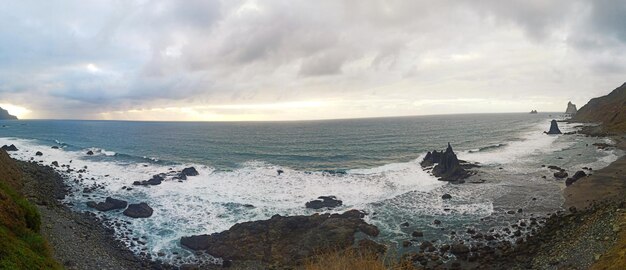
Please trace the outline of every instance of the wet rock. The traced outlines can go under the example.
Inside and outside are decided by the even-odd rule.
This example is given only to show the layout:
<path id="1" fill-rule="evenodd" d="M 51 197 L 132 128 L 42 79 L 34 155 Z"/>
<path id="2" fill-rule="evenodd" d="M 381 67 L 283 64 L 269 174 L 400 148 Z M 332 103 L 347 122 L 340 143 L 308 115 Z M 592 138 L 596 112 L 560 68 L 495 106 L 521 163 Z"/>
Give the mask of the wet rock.
<path id="1" fill-rule="evenodd" d="M 572 184 L 578 180 L 582 178 L 587 176 L 587 174 L 583 171 L 577 171 L 571 178 L 567 178 L 565 182 L 566 184 L 566 186 L 568 186 Z"/>
<path id="2" fill-rule="evenodd" d="M 203 250 L 214 256 L 229 260 L 251 260 L 287 264 L 295 264 L 310 256 L 321 252 L 347 248 L 353 246 L 355 238 L 355 233 L 363 228 L 371 228 L 362 219 L 365 214 L 355 209 L 341 214 L 316 214 L 309 216 L 298 216 L 284 217 L 277 214 L 268 220 L 255 221 L 236 224 L 226 231 L 209 235 L 200 235 L 181 238 L 181 245 L 194 251 Z M 380 249 L 385 247 L 369 240 L 364 242 L 359 242 L 359 246 L 369 246 L 373 249 Z M 368 229 L 365 233 L 371 233 Z"/>
<path id="3" fill-rule="evenodd" d="M 59 165 L 57 161 L 53 161 L 51 164 L 52 166 L 59 167 Z"/>
<path id="4" fill-rule="evenodd" d="M 108 211 L 118 209 L 122 209 L 126 208 L 127 204 L 127 202 L 122 200 L 115 199 L 111 197 L 107 197 L 104 202 L 96 203 L 92 201 L 88 202 L 86 206 L 97 209 L 99 211 Z"/>
<path id="5" fill-rule="evenodd" d="M 151 179 L 144 181 L 135 181 L 134 180 L 133 185 L 140 185 L 144 186 L 151 185 L 160 185 L 164 179 L 162 175 L 154 175 Z"/>
<path id="6" fill-rule="evenodd" d="M 317 199 L 312 201 L 307 202 L 305 205 L 306 208 L 313 209 L 330 208 L 334 208 L 342 205 L 342 201 L 337 199 L 335 196 L 321 196 Z"/>
<path id="7" fill-rule="evenodd" d="M 461 255 L 469 253 L 470 251 L 469 246 L 468 248 L 465 244 L 457 243 L 458 244 L 453 244 L 450 249 L 450 252 L 455 255 Z"/>
<path id="8" fill-rule="evenodd" d="M 554 177 L 562 179 L 562 178 L 566 178 L 568 175 L 568 173 L 566 171 L 562 170 L 563 171 L 556 172 L 554 173 Z"/>
<path id="9" fill-rule="evenodd" d="M 38 151 L 34 154 L 37 156 L 43 156 L 43 153 L 39 151 Z"/>
<path id="10" fill-rule="evenodd" d="M 278 168 L 277 173 L 279 176 L 285 172 L 281 169 L 279 169 Z"/>
<path id="11" fill-rule="evenodd" d="M 59 149 L 59 147 L 57 146 L 52 146 L 51 149 Z"/>
<path id="12" fill-rule="evenodd" d="M 453 197 L 449 194 L 444 194 L 443 196 L 442 194 L 442 199 L 450 199 Z"/>
<path id="13" fill-rule="evenodd" d="M 89 150 L 89 152 L 88 150 L 86 154 L 89 155 L 94 155 L 94 152 L 91 150 Z"/>
<path id="14" fill-rule="evenodd" d="M 9 145 L 11 146 L 3 145 L 0 149 L 7 151 L 7 152 L 12 151 L 18 151 L 18 148 L 13 144 Z"/>
<path id="15" fill-rule="evenodd" d="M 433 163 L 437 163 L 433 169 L 432 173 L 441 180 L 446 181 L 458 181 L 468 177 L 472 174 L 466 170 L 461 164 L 461 161 L 457 157 L 452 148 L 448 142 L 448 146 L 444 153 L 440 154 L 434 150 L 430 155 L 427 155 L 422 163 L 427 164 Z"/>
<path id="16" fill-rule="evenodd" d="M 184 168 L 181 172 L 182 175 L 189 176 L 195 176 L 199 175 L 198 171 L 194 168 L 196 167 L 187 167 L 189 168 Z"/>
<path id="17" fill-rule="evenodd" d="M 412 235 L 414 237 L 423 237 L 424 235 L 422 231 L 418 230 L 417 230 L 413 232 Z"/>
<path id="18" fill-rule="evenodd" d="M 135 218 L 146 218 L 152 216 L 153 212 L 153 210 L 148 204 L 144 203 L 140 203 L 138 204 L 132 204 L 128 205 L 128 207 L 123 213 L 124 215 Z"/>
<path id="19" fill-rule="evenodd" d="M 550 130 L 545 133 L 551 135 L 558 134 L 562 134 L 558 126 L 558 124 L 556 120 L 552 120 L 551 123 Z"/>

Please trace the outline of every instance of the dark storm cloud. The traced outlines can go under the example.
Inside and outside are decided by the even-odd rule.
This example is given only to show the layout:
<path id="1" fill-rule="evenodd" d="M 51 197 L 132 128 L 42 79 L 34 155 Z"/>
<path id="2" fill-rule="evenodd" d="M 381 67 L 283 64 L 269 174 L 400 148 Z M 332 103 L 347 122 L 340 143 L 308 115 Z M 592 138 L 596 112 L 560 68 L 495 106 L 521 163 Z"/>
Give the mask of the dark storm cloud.
<path id="1" fill-rule="evenodd" d="M 233 103 L 265 103 L 269 101 L 307 100 L 320 98 L 353 100 L 364 96 L 374 100 L 404 100 L 464 98 L 473 102 L 482 98 L 496 98 L 503 103 L 520 98 L 500 89 L 505 84 L 509 90 L 547 99 L 563 96 L 585 98 L 592 94 L 587 87 L 571 92 L 584 79 L 600 90 L 618 82 L 626 67 L 623 52 L 626 45 L 626 2 L 618 0 L 584 1 L 495 0 L 465 1 L 382 1 L 331 0 L 313 1 L 210 1 L 138 0 L 134 1 L 1 1 L 0 6 L 0 89 L 4 102 L 12 101 L 47 112 L 55 110 L 54 117 L 75 117 L 77 110 L 91 116 L 104 112 L 142 108 Z M 399 113 L 424 113 L 397 103 L 384 106 Z M 354 105 L 355 115 L 365 110 L 369 102 Z M 378 107 L 367 107 L 375 113 Z"/>

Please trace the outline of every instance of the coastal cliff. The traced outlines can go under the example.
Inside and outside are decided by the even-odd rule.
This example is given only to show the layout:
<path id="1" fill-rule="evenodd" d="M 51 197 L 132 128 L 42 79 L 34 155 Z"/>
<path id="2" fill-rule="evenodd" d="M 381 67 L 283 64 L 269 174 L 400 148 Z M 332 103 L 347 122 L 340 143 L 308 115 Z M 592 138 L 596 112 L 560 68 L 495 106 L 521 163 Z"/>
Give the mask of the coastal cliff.
<path id="1" fill-rule="evenodd" d="M 16 116 L 9 114 L 10 113 L 6 110 L 0 107 L 0 120 L 17 120 L 18 118 Z"/>
<path id="2" fill-rule="evenodd" d="M 613 134 L 626 133 L 626 82 L 623 85 L 617 88 L 607 95 L 600 97 L 591 99 L 587 104 L 580 108 L 572 120 L 576 122 L 587 122 L 602 123 L 601 127 L 604 132 Z"/>

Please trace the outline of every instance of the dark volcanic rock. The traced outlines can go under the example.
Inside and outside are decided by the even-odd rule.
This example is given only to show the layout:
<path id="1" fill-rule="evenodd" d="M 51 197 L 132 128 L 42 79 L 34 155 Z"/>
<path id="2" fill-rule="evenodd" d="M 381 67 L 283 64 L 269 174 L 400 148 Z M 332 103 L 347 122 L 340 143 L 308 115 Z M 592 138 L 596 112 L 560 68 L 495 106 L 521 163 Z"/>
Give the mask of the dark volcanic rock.
<path id="1" fill-rule="evenodd" d="M 94 208 L 100 211 L 108 211 L 118 209 L 122 209 L 126 208 L 127 204 L 127 202 L 122 200 L 115 199 L 111 197 L 107 197 L 104 202 L 96 203 L 92 201 L 88 202 L 87 205 L 89 207 Z"/>
<path id="2" fill-rule="evenodd" d="M 268 220 L 238 223 L 226 231 L 209 235 L 200 235 L 181 238 L 181 245 L 193 250 L 205 250 L 211 255 L 228 260 L 252 260 L 286 264 L 295 264 L 312 255 L 327 251 L 348 248 L 354 244 L 355 232 L 372 233 L 371 229 L 362 229 L 373 227 L 362 220 L 364 214 L 356 209 L 340 214 L 316 214 L 309 216 L 298 216 L 284 217 L 277 214 Z"/>
<path id="3" fill-rule="evenodd" d="M 181 173 L 182 175 L 189 176 L 195 176 L 199 175 L 198 171 L 193 167 L 187 167 L 189 168 L 184 168 Z"/>
<path id="4" fill-rule="evenodd" d="M 442 194 L 442 199 L 450 199 L 453 197 L 449 194 L 444 194 L 443 196 Z"/>
<path id="5" fill-rule="evenodd" d="M 138 204 L 132 204 L 128 205 L 128 207 L 123 213 L 124 215 L 135 218 L 145 218 L 149 217 L 153 214 L 153 210 L 148 204 L 144 203 L 140 203 Z"/>
<path id="6" fill-rule="evenodd" d="M 85 154 L 90 155 L 94 155 L 94 152 L 90 150 Z"/>
<path id="7" fill-rule="evenodd" d="M 342 201 L 337 199 L 335 196 L 321 196 L 316 200 L 310 201 L 305 204 L 306 209 L 307 208 L 314 209 L 329 208 L 333 208 L 342 205 Z"/>
<path id="8" fill-rule="evenodd" d="M 566 171 L 562 170 L 554 173 L 554 177 L 559 178 L 565 178 L 569 175 L 568 174 Z"/>
<path id="9" fill-rule="evenodd" d="M 44 154 L 42 152 L 38 151 L 34 154 L 37 156 L 41 156 Z"/>
<path id="10" fill-rule="evenodd" d="M 549 135 L 556 134 L 562 134 L 562 133 L 559 128 L 556 120 L 552 120 L 551 123 L 550 130 L 545 134 L 551 134 Z"/>
<path id="11" fill-rule="evenodd" d="M 433 169 L 432 173 L 441 180 L 446 181 L 456 181 L 464 179 L 470 176 L 471 173 L 461 166 L 461 161 L 457 157 L 452 148 L 448 142 L 448 146 L 445 152 L 442 153 L 438 163 Z M 435 155 L 431 153 L 431 159 L 435 161 L 437 160 L 433 158 Z"/>
<path id="12" fill-rule="evenodd" d="M 572 184 L 581 178 L 585 177 L 588 175 L 583 171 L 577 171 L 571 178 L 567 178 L 565 184 L 566 182 L 566 186 L 568 186 Z"/>
<path id="13" fill-rule="evenodd" d="M 54 161 L 50 164 L 56 167 L 59 167 L 59 165 L 57 161 Z"/>
<path id="14" fill-rule="evenodd" d="M 154 175 L 151 179 L 144 181 L 135 181 L 134 180 L 133 185 L 140 185 L 144 186 L 151 185 L 157 185 L 161 184 L 164 179 L 162 175 Z"/>
<path id="15" fill-rule="evenodd" d="M 9 145 L 11 146 L 4 145 L 0 148 L 3 150 L 8 151 L 6 152 L 11 151 L 18 151 L 18 148 L 13 144 Z"/>

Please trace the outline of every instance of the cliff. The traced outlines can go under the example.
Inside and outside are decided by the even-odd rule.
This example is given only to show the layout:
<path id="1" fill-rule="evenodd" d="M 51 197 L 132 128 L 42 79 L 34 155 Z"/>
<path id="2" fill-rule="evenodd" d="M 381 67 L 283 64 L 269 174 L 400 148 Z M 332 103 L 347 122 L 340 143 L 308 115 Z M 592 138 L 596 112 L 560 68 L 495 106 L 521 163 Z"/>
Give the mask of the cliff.
<path id="1" fill-rule="evenodd" d="M 15 120 L 19 119 L 17 117 L 12 115 L 8 113 L 8 111 L 0 107 L 0 120 Z"/>
<path id="2" fill-rule="evenodd" d="M 607 95 L 600 97 L 591 99 L 587 104 L 582 107 L 572 119 L 573 121 L 582 122 L 593 122 L 600 123 L 603 130 L 610 133 L 622 133 L 626 132 L 626 82 L 623 85 L 617 88 Z"/>

